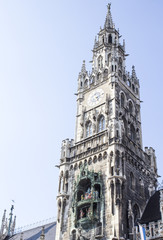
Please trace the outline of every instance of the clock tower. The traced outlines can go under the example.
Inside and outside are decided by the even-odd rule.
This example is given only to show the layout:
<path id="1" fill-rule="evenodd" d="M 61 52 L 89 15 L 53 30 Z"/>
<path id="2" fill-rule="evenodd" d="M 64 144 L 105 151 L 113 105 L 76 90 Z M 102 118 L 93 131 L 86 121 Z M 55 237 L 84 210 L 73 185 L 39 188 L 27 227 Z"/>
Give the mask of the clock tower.
<path id="1" fill-rule="evenodd" d="M 62 143 L 60 165 L 59 186 L 58 190 L 57 203 L 58 210 L 56 236 L 56 240 L 101 239 L 105 240 L 118 239 L 134 239 L 135 228 L 148 199 L 155 190 L 157 182 L 157 172 L 155 152 L 153 148 L 148 148 L 142 149 L 142 137 L 140 108 L 139 81 L 136 75 L 135 68 L 133 65 L 131 74 L 126 71 L 125 60 L 127 56 L 125 49 L 125 41 L 121 45 L 119 31 L 116 29 L 111 17 L 110 4 L 108 4 L 107 14 L 104 26 L 99 32 L 93 48 L 92 69 L 90 74 L 86 69 L 85 60 L 78 78 L 77 108 L 75 140 L 66 139 Z"/>

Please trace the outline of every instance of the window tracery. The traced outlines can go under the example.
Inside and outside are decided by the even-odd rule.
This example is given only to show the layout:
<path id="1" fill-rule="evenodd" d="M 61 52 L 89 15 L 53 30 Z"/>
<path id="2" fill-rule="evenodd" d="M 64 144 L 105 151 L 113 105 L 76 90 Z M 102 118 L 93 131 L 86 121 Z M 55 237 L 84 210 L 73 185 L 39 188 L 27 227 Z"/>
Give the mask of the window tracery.
<path id="1" fill-rule="evenodd" d="M 91 121 L 88 121 L 86 125 L 86 137 L 88 137 L 92 135 L 92 125 Z"/>
<path id="2" fill-rule="evenodd" d="M 105 128 L 105 119 L 103 115 L 101 115 L 98 121 L 98 132 L 100 132 L 104 130 Z"/>

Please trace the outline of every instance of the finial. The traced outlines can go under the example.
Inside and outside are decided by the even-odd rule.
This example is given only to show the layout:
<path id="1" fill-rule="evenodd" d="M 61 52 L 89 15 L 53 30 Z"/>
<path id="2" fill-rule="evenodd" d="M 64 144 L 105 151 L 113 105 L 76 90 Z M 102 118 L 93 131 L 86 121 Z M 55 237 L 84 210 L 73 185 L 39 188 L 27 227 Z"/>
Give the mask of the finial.
<path id="1" fill-rule="evenodd" d="M 136 74 L 135 67 L 133 64 L 132 69 L 132 78 L 136 78 Z"/>
<path id="2" fill-rule="evenodd" d="M 111 3 L 108 3 L 107 8 L 108 6 L 108 11 L 110 11 L 111 7 Z"/>
<path id="3" fill-rule="evenodd" d="M 81 73 L 86 73 L 86 71 L 85 60 L 83 60 L 82 68 L 81 69 Z"/>

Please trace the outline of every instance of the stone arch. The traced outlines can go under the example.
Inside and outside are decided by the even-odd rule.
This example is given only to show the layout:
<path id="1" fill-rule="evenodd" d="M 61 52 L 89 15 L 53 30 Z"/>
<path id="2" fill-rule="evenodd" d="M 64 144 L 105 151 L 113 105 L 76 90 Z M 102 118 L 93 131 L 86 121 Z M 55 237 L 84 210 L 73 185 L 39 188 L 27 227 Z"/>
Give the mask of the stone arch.
<path id="1" fill-rule="evenodd" d="M 105 79 L 108 75 L 108 69 L 106 67 L 103 73 Z"/>
<path id="2" fill-rule="evenodd" d="M 74 170 L 73 169 L 73 165 L 70 166 L 70 171 Z"/>
<path id="3" fill-rule="evenodd" d="M 132 141 L 136 142 L 136 133 L 135 128 L 133 124 L 131 124 L 130 127 L 130 137 Z"/>
<path id="4" fill-rule="evenodd" d="M 77 170 L 78 169 L 78 165 L 79 164 L 75 163 L 74 168 L 74 170 Z"/>
<path id="5" fill-rule="evenodd" d="M 135 180 L 134 176 L 132 172 L 130 172 L 130 182 L 129 180 L 130 184 L 130 187 L 133 191 L 135 188 Z"/>
<path id="6" fill-rule="evenodd" d="M 140 217 L 140 209 L 138 205 L 138 204 L 135 203 L 133 207 L 134 223 L 134 225 L 137 225 L 137 222 Z"/>
<path id="7" fill-rule="evenodd" d="M 127 83 L 128 87 L 131 87 L 131 82 L 128 78 Z"/>
<path id="8" fill-rule="evenodd" d="M 101 161 L 102 160 L 102 156 L 101 152 L 98 156 L 98 161 Z"/>
<path id="9" fill-rule="evenodd" d="M 96 163 L 97 162 L 97 158 L 96 154 L 93 158 L 93 163 Z"/>
<path id="10" fill-rule="evenodd" d="M 79 166 L 79 168 L 81 168 L 83 164 L 82 161 L 80 161 Z"/>
<path id="11" fill-rule="evenodd" d="M 85 125 L 86 131 L 86 137 L 88 137 L 92 135 L 92 122 L 89 120 L 88 120 Z"/>
<path id="12" fill-rule="evenodd" d="M 85 159 L 84 162 L 84 166 L 88 165 L 87 164 L 87 159 Z"/>
<path id="13" fill-rule="evenodd" d="M 111 54 L 110 52 L 107 56 L 107 63 L 109 67 L 109 63 L 111 62 Z"/>
<path id="14" fill-rule="evenodd" d="M 100 55 L 97 60 L 98 64 L 98 69 L 101 69 L 103 66 L 103 57 Z"/>
<path id="15" fill-rule="evenodd" d="M 122 93 L 121 91 L 120 96 L 120 105 L 122 108 L 125 107 L 126 103 L 126 97 L 123 91 Z"/>
<path id="16" fill-rule="evenodd" d="M 119 59 L 118 63 L 120 68 L 122 69 L 122 64 L 123 62 L 121 57 L 119 57 Z"/>
<path id="17" fill-rule="evenodd" d="M 106 150 L 103 154 L 103 159 L 106 159 L 107 158 L 107 154 Z"/>
<path id="18" fill-rule="evenodd" d="M 88 80 L 87 78 L 84 82 L 84 87 L 87 88 L 88 86 Z"/>
<path id="19" fill-rule="evenodd" d="M 88 165 L 91 165 L 92 163 L 92 158 L 90 157 L 88 161 Z"/>
<path id="20" fill-rule="evenodd" d="M 109 34 L 108 39 L 108 43 L 110 43 L 111 45 L 112 41 L 112 36 L 113 35 Z"/>
<path id="21" fill-rule="evenodd" d="M 103 114 L 100 114 L 98 117 L 97 123 L 98 121 L 97 126 L 98 124 L 97 128 L 97 131 L 100 132 L 104 130 L 105 128 L 105 118 Z"/>
<path id="22" fill-rule="evenodd" d="M 72 240 L 77 240 L 76 237 L 76 229 L 73 229 L 71 234 L 72 236 Z"/>

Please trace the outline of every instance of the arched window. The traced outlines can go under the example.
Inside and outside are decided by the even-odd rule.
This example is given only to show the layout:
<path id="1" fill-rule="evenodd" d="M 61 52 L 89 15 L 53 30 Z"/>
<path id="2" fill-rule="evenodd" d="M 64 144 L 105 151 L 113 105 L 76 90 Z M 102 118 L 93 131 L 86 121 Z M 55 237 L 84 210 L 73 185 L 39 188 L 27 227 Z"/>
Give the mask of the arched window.
<path id="1" fill-rule="evenodd" d="M 120 56 L 119 61 L 119 67 L 122 68 L 122 58 Z"/>
<path id="2" fill-rule="evenodd" d="M 108 43 L 112 43 L 112 36 L 113 35 L 109 34 L 108 41 Z"/>
<path id="3" fill-rule="evenodd" d="M 88 121 L 86 125 L 86 137 L 88 137 L 92 135 L 92 125 L 91 121 Z"/>
<path id="4" fill-rule="evenodd" d="M 109 62 L 111 61 L 111 54 L 108 54 L 107 59 L 107 63 L 109 66 Z"/>
<path id="5" fill-rule="evenodd" d="M 116 195 L 119 199 L 120 195 L 120 181 L 118 179 L 116 182 Z"/>
<path id="6" fill-rule="evenodd" d="M 87 88 L 88 86 L 88 79 L 86 79 L 84 83 L 84 87 Z"/>
<path id="7" fill-rule="evenodd" d="M 133 105 L 131 101 L 129 101 L 129 111 L 132 115 L 133 111 Z"/>
<path id="8" fill-rule="evenodd" d="M 108 75 L 108 69 L 105 69 L 104 72 L 104 77 L 107 77 Z"/>
<path id="9" fill-rule="evenodd" d="M 73 230 L 72 233 L 72 240 L 76 240 L 76 230 Z"/>
<path id="10" fill-rule="evenodd" d="M 130 187 L 133 191 L 134 189 L 135 184 L 134 181 L 134 176 L 132 172 L 130 174 Z"/>
<path id="11" fill-rule="evenodd" d="M 121 93 L 121 107 L 124 107 L 125 99 L 124 95 L 125 94 Z"/>
<path id="12" fill-rule="evenodd" d="M 136 134 L 134 126 L 131 124 L 130 129 L 130 135 L 131 133 L 130 137 L 131 135 L 131 140 L 135 142 L 136 140 Z"/>
<path id="13" fill-rule="evenodd" d="M 140 212 L 139 208 L 137 204 L 135 204 L 133 208 L 134 220 L 134 225 L 137 225 L 137 221 L 140 217 Z"/>
<path id="14" fill-rule="evenodd" d="M 103 59 L 101 55 L 98 57 L 98 68 L 102 68 L 103 66 Z"/>
<path id="15" fill-rule="evenodd" d="M 127 80 L 127 84 L 130 88 L 131 86 L 131 84 L 130 80 Z"/>
<path id="16" fill-rule="evenodd" d="M 97 80 L 100 80 L 101 76 L 101 75 L 100 71 L 97 75 Z"/>
<path id="17" fill-rule="evenodd" d="M 105 128 L 105 119 L 103 115 L 101 116 L 100 117 L 98 121 L 98 132 L 103 131 Z"/>

